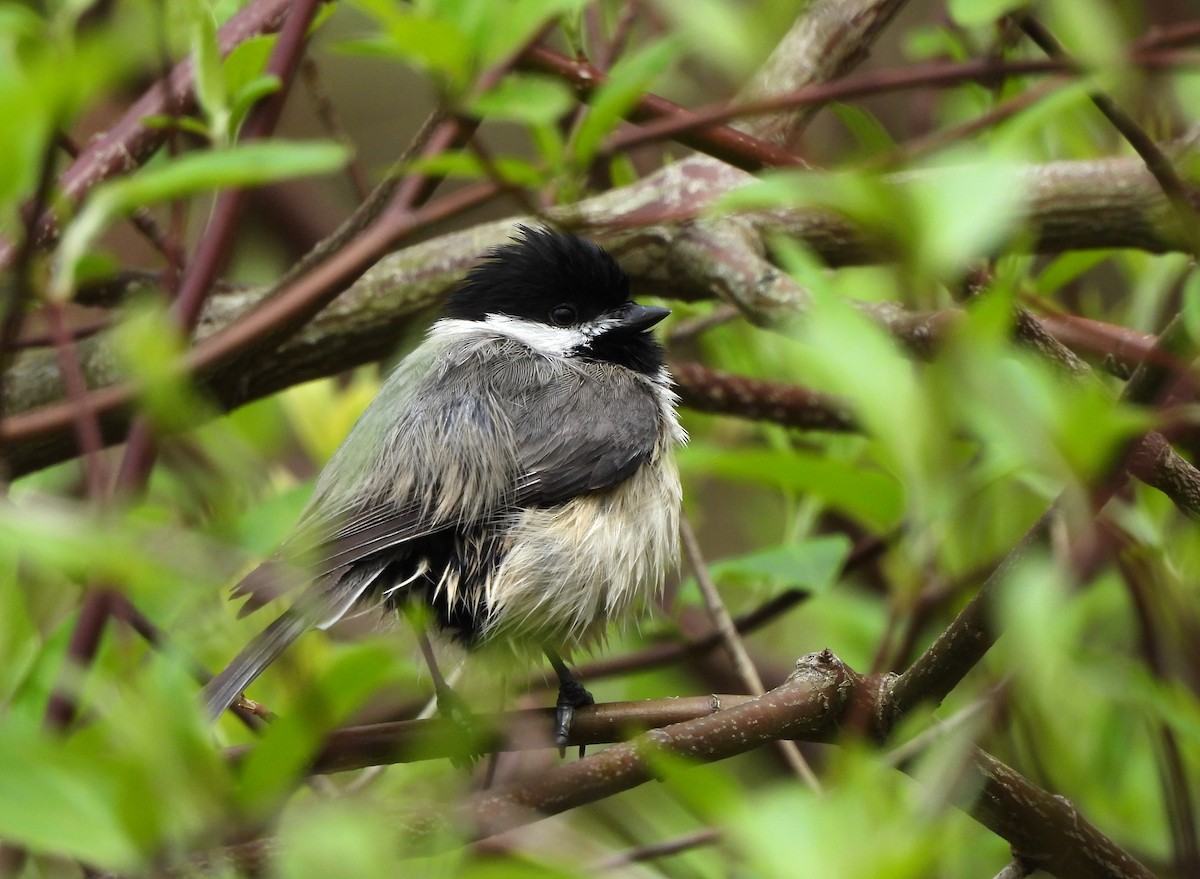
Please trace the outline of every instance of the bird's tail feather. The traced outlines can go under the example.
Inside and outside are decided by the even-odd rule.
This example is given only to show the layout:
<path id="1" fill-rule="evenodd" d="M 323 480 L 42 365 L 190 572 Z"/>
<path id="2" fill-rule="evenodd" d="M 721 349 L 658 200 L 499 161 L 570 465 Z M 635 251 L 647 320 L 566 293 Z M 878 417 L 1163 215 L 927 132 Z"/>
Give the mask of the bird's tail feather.
<path id="1" fill-rule="evenodd" d="M 334 585 L 312 590 L 291 609 L 282 614 L 257 636 L 216 676 L 202 690 L 200 696 L 205 716 L 214 721 L 236 701 L 240 694 L 293 642 L 311 628 L 325 628 L 342 618 L 386 568 L 386 563 L 381 562 L 376 565 L 346 574 Z"/>
<path id="2" fill-rule="evenodd" d="M 238 699 L 239 695 L 294 641 L 312 625 L 307 620 L 289 610 L 285 612 L 258 635 L 216 676 L 201 690 L 201 700 L 205 716 L 214 721 Z"/>

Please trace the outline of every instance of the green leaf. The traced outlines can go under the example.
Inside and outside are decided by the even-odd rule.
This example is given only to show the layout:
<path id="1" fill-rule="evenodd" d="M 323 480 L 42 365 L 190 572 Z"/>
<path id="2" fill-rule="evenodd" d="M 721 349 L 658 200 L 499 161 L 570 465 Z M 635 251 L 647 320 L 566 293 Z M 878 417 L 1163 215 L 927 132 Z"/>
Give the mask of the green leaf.
<path id="1" fill-rule="evenodd" d="M 790 23 L 786 3 L 763 3 L 753 4 L 731 3 L 726 0 L 657 0 L 655 6 L 669 18 L 669 32 L 678 36 L 690 54 L 701 60 L 706 67 L 714 68 L 734 82 L 744 79 L 762 62 Z"/>
<path id="2" fill-rule="evenodd" d="M 438 155 L 413 161 L 408 167 L 411 171 L 425 174 L 470 179 L 483 179 L 488 177 L 488 171 L 477 155 L 469 152 L 449 151 Z M 543 184 L 548 176 L 545 171 L 522 159 L 508 156 L 494 158 L 492 164 L 494 169 L 504 181 L 523 187 L 535 188 Z"/>
<path id="3" fill-rule="evenodd" d="M 177 325 L 159 301 L 145 300 L 137 303 L 115 329 L 112 344 L 117 357 L 138 388 L 139 400 L 147 416 L 166 432 L 174 432 L 195 423 L 199 414 L 205 411 L 204 401 L 192 390 L 189 380 L 179 367 L 185 343 Z"/>
<path id="4" fill-rule="evenodd" d="M 1112 252 L 1104 250 L 1089 250 L 1087 251 L 1073 251 L 1060 255 L 1047 265 L 1037 277 L 1037 290 L 1044 295 L 1051 295 L 1099 264 L 1111 258 Z"/>
<path id="5" fill-rule="evenodd" d="M 617 62 L 609 73 L 607 80 L 594 93 L 571 145 L 571 160 L 576 168 L 584 169 L 589 166 L 604 137 L 615 128 L 646 90 L 651 82 L 669 66 L 679 52 L 677 41 L 666 39 L 649 45 Z"/>
<path id="6" fill-rule="evenodd" d="M 1190 339 L 1194 347 L 1200 339 L 1200 272 L 1192 270 L 1184 283 L 1182 299 L 1183 300 L 1182 317 Z"/>
<path id="7" fill-rule="evenodd" d="M 793 451 L 779 451 L 764 449 L 744 449 L 728 450 L 693 443 L 678 454 L 680 468 L 689 475 L 713 475 L 739 482 L 755 484 L 795 493 L 814 495 L 878 533 L 890 531 L 900 522 L 904 514 L 903 492 L 897 480 L 890 474 L 857 466 L 819 455 Z"/>
<path id="8" fill-rule="evenodd" d="M 948 9 L 954 21 L 964 27 L 972 27 L 989 24 L 1010 13 L 1027 5 L 1030 0 L 949 0 Z"/>
<path id="9" fill-rule="evenodd" d="M 236 45 L 225 58 L 222 66 L 225 84 L 231 93 L 235 94 L 249 83 L 260 78 L 265 74 L 270 55 L 277 40 L 277 34 L 255 36 Z"/>
<path id="10" fill-rule="evenodd" d="M 920 223 L 914 256 L 916 264 L 936 278 L 955 276 L 974 259 L 987 255 L 1005 239 L 1016 223 L 1024 194 L 1018 183 L 1020 178 L 1016 167 L 1008 162 L 971 156 L 932 169 L 911 190 Z"/>
<path id="11" fill-rule="evenodd" d="M 453 94 L 460 92 L 469 82 L 471 71 L 471 41 L 459 26 L 447 17 L 435 17 L 422 9 L 412 10 L 396 6 L 391 0 L 355 0 L 355 4 L 377 20 L 384 30 L 383 35 L 342 43 L 339 47 L 362 54 L 381 54 L 398 59 L 437 75 L 444 86 Z"/>
<path id="12" fill-rule="evenodd" d="M 895 147 L 895 141 L 875 116 L 863 108 L 849 104 L 834 103 L 830 108 L 855 139 L 864 149 L 864 153 L 870 155 L 884 152 Z"/>
<path id="13" fill-rule="evenodd" d="M 32 850 L 77 858 L 91 864 L 120 870 L 136 863 L 139 851 L 123 825 L 120 814 L 118 781 L 99 755 L 75 754 L 58 742 L 10 728 L 0 728 L 0 837 Z"/>
<path id="14" fill-rule="evenodd" d="M 231 103 L 229 124 L 232 132 L 238 132 L 250 111 L 262 99 L 279 90 L 281 84 L 279 78 L 273 75 L 263 75 L 248 82 L 237 91 Z"/>
<path id="15" fill-rule="evenodd" d="M 243 802 L 252 809 L 266 807 L 277 797 L 287 796 L 307 768 L 332 726 L 342 721 L 380 687 L 385 680 L 397 673 L 392 656 L 378 645 L 362 644 L 339 650 L 332 664 L 319 680 L 312 680 L 301 702 L 293 706 L 292 712 L 271 725 L 243 763 L 240 783 Z"/>
<path id="16" fill-rule="evenodd" d="M 343 165 L 349 157 L 345 146 L 324 142 L 295 143 L 276 140 L 254 142 L 224 149 L 188 154 L 161 165 L 145 168 L 129 177 L 111 181 L 96 188 L 80 213 L 65 230 L 57 254 L 50 291 L 52 296 L 64 300 L 70 297 L 77 265 L 86 251 L 110 222 L 143 206 L 214 189 L 256 186 L 292 177 L 328 172 Z"/>
<path id="17" fill-rule="evenodd" d="M 200 10 L 193 28 L 192 41 L 192 54 L 197 100 L 208 122 L 212 140 L 221 145 L 228 143 L 231 137 L 229 118 L 228 96 L 216 34 L 216 25 L 211 15 L 205 10 Z"/>
<path id="18" fill-rule="evenodd" d="M 472 101 L 466 109 L 468 113 L 479 117 L 520 122 L 530 124 L 552 124 L 568 111 L 574 103 L 574 95 L 561 81 L 545 77 L 514 74 L 504 78 L 496 87 Z"/>
<path id="19" fill-rule="evenodd" d="M 266 70 L 270 55 L 277 41 L 276 35 L 263 35 L 245 41 L 237 45 L 225 59 L 222 68 L 225 86 L 229 95 L 229 126 L 231 137 L 235 137 L 251 108 L 266 96 L 278 90 L 280 84 L 278 78 L 272 74 L 267 74 Z"/>
<path id="20" fill-rule="evenodd" d="M 211 132 L 208 126 L 202 121 L 190 116 L 173 116 L 162 114 L 154 114 L 142 118 L 141 124 L 149 128 L 159 128 L 166 129 L 177 128 L 181 131 L 193 134 L 203 141 L 209 141 L 211 137 Z"/>
<path id="21" fill-rule="evenodd" d="M 19 562 L 15 557 L 0 560 L 3 582 L 0 586 L 0 704 L 8 705 L 14 691 L 31 668 L 38 653 L 39 640 L 24 597 L 16 585 L 19 574 Z"/>
<path id="22" fill-rule="evenodd" d="M 454 0 L 440 4 L 443 12 L 452 17 L 463 32 L 468 34 L 477 71 L 487 69 L 509 57 L 527 43 L 545 23 L 554 18 L 571 17 L 586 4 L 586 0 L 506 0 L 500 3 L 482 3 L 477 0 Z"/>
<path id="23" fill-rule="evenodd" d="M 812 593 L 825 592 L 834 585 L 851 548 L 851 541 L 844 535 L 832 535 L 813 538 L 718 561 L 711 565 L 711 572 L 716 578 L 743 580 L 766 579 L 779 584 L 803 589 Z"/>

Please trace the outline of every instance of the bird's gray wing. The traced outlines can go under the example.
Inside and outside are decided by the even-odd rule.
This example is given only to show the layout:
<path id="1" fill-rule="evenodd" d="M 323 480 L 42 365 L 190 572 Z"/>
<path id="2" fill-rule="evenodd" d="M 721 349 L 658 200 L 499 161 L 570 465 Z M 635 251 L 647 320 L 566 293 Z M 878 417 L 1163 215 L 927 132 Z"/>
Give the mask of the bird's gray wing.
<path id="1" fill-rule="evenodd" d="M 374 564 L 344 571 L 342 576 L 328 578 L 323 589 L 310 588 L 304 592 L 291 608 L 285 611 L 248 643 L 226 667 L 203 687 L 200 696 L 203 712 L 211 720 L 218 718 L 261 673 L 294 641 L 308 630 L 336 620 L 345 614 L 381 574 L 388 564 L 381 560 Z"/>
<path id="2" fill-rule="evenodd" d="M 313 496 L 282 557 L 263 564 L 234 587 L 234 595 L 248 598 L 243 613 L 267 602 L 280 590 L 264 588 L 282 581 L 287 586 L 307 585 L 290 608 L 274 621 L 201 691 L 205 713 L 214 719 L 296 639 L 310 628 L 328 626 L 348 612 L 410 545 L 425 537 L 482 521 L 512 502 L 513 475 L 517 470 L 509 421 L 498 409 L 481 401 L 493 402 L 488 370 L 466 361 L 446 364 L 431 372 L 419 395 L 397 387 L 394 373 L 319 477 Z M 491 448 L 505 454 L 483 454 Z"/>
<path id="3" fill-rule="evenodd" d="M 367 507 L 345 516 L 307 517 L 288 540 L 287 547 L 255 568 L 232 588 L 230 598 L 244 601 L 238 612 L 239 617 L 245 616 L 285 593 L 306 585 L 318 591 L 337 581 L 352 565 L 437 531 L 423 520 L 414 505 L 401 506 L 389 503 Z"/>
<path id="4" fill-rule="evenodd" d="M 497 408 L 479 402 L 495 400 L 486 362 L 463 360 L 431 365 L 424 356 L 417 371 L 403 366 L 391 376 L 324 469 L 298 525 L 277 556 L 261 565 L 234 587 L 233 597 L 246 599 L 240 613 L 249 613 L 291 588 L 311 582 L 317 591 L 347 568 L 402 549 L 405 544 L 486 518 L 511 501 L 511 485 L 517 468 L 509 422 Z"/>
<path id="5" fill-rule="evenodd" d="M 651 458 L 660 442 L 662 428 L 659 405 L 647 384 L 626 372 L 599 364 L 589 364 L 545 382 L 535 383 L 524 396 L 514 426 L 521 465 L 520 501 L 527 504 L 554 505 L 579 495 L 608 489 L 631 477 L 644 462 Z"/>

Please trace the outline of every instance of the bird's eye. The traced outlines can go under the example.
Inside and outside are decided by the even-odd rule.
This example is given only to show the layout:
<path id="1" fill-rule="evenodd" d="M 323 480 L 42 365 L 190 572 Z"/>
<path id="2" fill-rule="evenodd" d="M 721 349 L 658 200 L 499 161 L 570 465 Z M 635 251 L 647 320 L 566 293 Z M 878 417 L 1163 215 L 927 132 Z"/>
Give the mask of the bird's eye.
<path id="1" fill-rule="evenodd" d="M 551 320 L 555 325 L 564 327 L 573 323 L 576 318 L 576 311 L 571 305 L 562 304 L 551 309 L 549 316 Z"/>

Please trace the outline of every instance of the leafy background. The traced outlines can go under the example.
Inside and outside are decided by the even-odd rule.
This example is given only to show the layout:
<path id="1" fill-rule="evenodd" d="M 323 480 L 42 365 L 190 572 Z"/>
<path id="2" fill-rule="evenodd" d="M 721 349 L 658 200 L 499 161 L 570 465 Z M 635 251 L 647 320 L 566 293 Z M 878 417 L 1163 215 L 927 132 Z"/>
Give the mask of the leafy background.
<path id="1" fill-rule="evenodd" d="M 1196 776 L 1200 737 L 1194 388 L 1200 282 L 1194 266 L 1198 20 L 1186 2 L 837 2 L 350 0 L 338 4 L 122 1 L 0 5 L 0 363 L 6 374 L 0 449 L 9 478 L 0 526 L 0 869 L 13 876 L 152 875 L 587 875 L 916 877 L 1200 875 Z M 675 310 L 664 330 L 692 441 L 678 454 L 695 544 L 655 612 L 579 663 L 601 703 L 779 688 L 797 657 L 827 647 L 860 675 L 845 686 L 873 698 L 922 657 L 943 675 L 885 725 L 847 708 L 802 746 L 772 744 L 711 763 L 656 751 L 637 755 L 655 780 L 500 834 L 485 820 L 487 791 L 524 796 L 565 787 L 570 765 L 544 746 L 463 767 L 442 758 L 315 776 L 309 767 L 335 728 L 414 717 L 431 689 L 404 626 L 374 620 L 300 641 L 250 692 L 275 718 L 255 731 L 229 716 L 211 730 L 196 711 L 197 672 L 218 669 L 264 622 L 236 619 L 226 589 L 287 535 L 322 465 L 370 400 L 389 364 L 418 342 L 442 295 L 483 251 L 509 237 L 515 216 L 572 227 L 611 246 L 645 297 Z M 510 670 L 502 697 L 493 677 L 468 669 L 462 691 L 481 714 L 551 702 L 536 670 Z M 973 761 L 977 746 L 1059 800 L 994 806 Z M 925 651 L 977 594 L 986 597 L 987 635 L 977 657 Z M 757 610 L 759 627 L 705 649 L 667 654 Z M 181 60 L 174 98 L 134 105 Z M 1098 841 L 1071 832 L 1084 819 L 1131 860 L 1104 859 Z M 727 106 L 777 96 L 753 115 Z"/>

